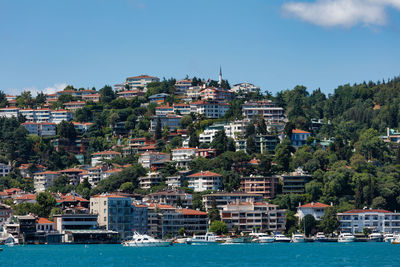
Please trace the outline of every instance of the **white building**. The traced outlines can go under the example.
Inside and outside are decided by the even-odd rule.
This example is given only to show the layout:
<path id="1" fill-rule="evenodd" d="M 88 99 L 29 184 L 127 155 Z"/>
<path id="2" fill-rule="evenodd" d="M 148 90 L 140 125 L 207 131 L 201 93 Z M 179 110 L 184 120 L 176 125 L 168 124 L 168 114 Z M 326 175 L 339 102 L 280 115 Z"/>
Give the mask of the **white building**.
<path id="1" fill-rule="evenodd" d="M 117 94 L 119 98 L 132 99 L 139 96 L 143 96 L 145 94 L 141 91 L 137 90 L 128 90 L 126 91 L 121 91 L 117 93 Z"/>
<path id="2" fill-rule="evenodd" d="M 64 103 L 64 106 L 67 111 L 68 110 L 75 111 L 84 107 L 86 103 L 85 101 L 70 101 L 72 102 Z"/>
<path id="3" fill-rule="evenodd" d="M 58 124 L 62 122 L 63 121 L 67 121 L 67 122 L 72 120 L 73 118 L 73 112 L 65 110 L 61 110 L 62 109 L 58 110 L 53 110 L 51 113 L 52 117 L 51 118 L 51 122 Z"/>
<path id="4" fill-rule="evenodd" d="M 93 186 L 95 186 L 101 181 L 103 172 L 102 167 L 103 166 L 99 165 L 88 169 L 88 173 L 86 174 L 88 179 L 88 182 Z"/>
<path id="5" fill-rule="evenodd" d="M 196 192 L 201 192 L 207 190 L 218 190 L 222 188 L 222 175 L 208 171 L 201 171 L 201 172 L 193 174 L 188 176 L 188 183 L 189 181 L 188 187 L 193 189 Z"/>
<path id="6" fill-rule="evenodd" d="M 191 110 L 190 105 L 185 103 L 178 103 L 173 105 L 174 111 L 174 113 L 182 115 L 186 115 L 190 114 Z"/>
<path id="7" fill-rule="evenodd" d="M 231 88 L 231 92 L 232 91 L 236 93 L 251 93 L 258 92 L 260 91 L 260 87 L 256 86 L 255 85 L 250 83 L 245 82 L 243 83 L 236 84 Z"/>
<path id="8" fill-rule="evenodd" d="M 229 109 L 229 104 L 224 102 L 211 101 L 205 102 L 207 101 L 198 101 L 190 103 L 191 111 L 192 112 L 198 114 L 203 114 L 208 118 L 219 118 L 224 116 L 225 114 Z"/>
<path id="9" fill-rule="evenodd" d="M 44 172 L 39 172 L 34 174 L 34 187 L 36 192 L 41 192 L 45 191 L 50 187 L 52 186 L 55 179 L 59 176 L 59 172 L 55 171 L 46 171 Z"/>
<path id="10" fill-rule="evenodd" d="M 3 177 L 8 175 L 9 174 L 11 170 L 11 166 L 3 163 L 0 163 L 0 176 L 4 176 Z"/>
<path id="11" fill-rule="evenodd" d="M 275 124 L 284 123 L 285 121 L 284 109 L 281 107 L 277 107 L 272 101 L 268 100 L 264 100 L 260 101 L 254 101 L 246 102 L 242 107 L 243 116 L 247 119 L 252 120 L 253 118 L 256 119 L 260 117 L 264 118 L 267 124 Z"/>
<path id="12" fill-rule="evenodd" d="M 317 220 L 321 220 L 324 215 L 326 207 L 327 208 L 331 206 L 321 203 L 316 203 L 312 202 L 307 204 L 302 205 L 297 208 L 297 214 L 296 214 L 300 220 L 304 220 L 302 219 L 307 215 L 311 215 Z"/>
<path id="13" fill-rule="evenodd" d="M 191 162 L 196 156 L 198 148 L 178 148 L 172 150 L 172 161 L 176 162 L 177 166 L 178 167 L 185 168 L 187 167 L 189 162 Z"/>
<path id="14" fill-rule="evenodd" d="M 31 122 L 39 122 L 37 123 L 45 122 L 49 122 L 51 119 L 51 110 L 49 109 L 20 109 L 19 112 L 21 115 L 25 117 L 26 121 Z"/>
<path id="15" fill-rule="evenodd" d="M 149 189 L 153 186 L 160 184 L 162 180 L 162 176 L 161 173 L 157 172 L 150 172 L 145 176 L 139 177 L 139 184 L 141 189 Z"/>
<path id="16" fill-rule="evenodd" d="M 12 118 L 13 117 L 17 118 L 19 114 L 19 108 L 15 107 L 9 107 L 5 108 L 1 108 L 0 111 L 0 117 Z"/>
<path id="17" fill-rule="evenodd" d="M 56 134 L 56 125 L 55 123 L 47 122 L 38 123 L 34 122 L 26 122 L 21 124 L 29 133 L 30 134 L 41 136 L 55 136 Z"/>
<path id="18" fill-rule="evenodd" d="M 245 135 L 246 128 L 250 121 L 248 120 L 237 120 L 239 121 L 234 121 L 228 124 L 220 123 L 218 124 L 214 124 L 205 128 L 204 132 L 199 135 L 199 142 L 202 143 L 210 143 L 214 140 L 213 139 L 217 132 L 222 130 L 223 128 L 225 131 L 226 136 L 235 139 L 233 140 L 237 140 L 241 138 Z"/>
<path id="19" fill-rule="evenodd" d="M 102 163 L 106 160 L 111 160 L 117 157 L 121 156 L 121 154 L 120 152 L 112 151 L 104 151 L 100 152 L 97 152 L 92 154 L 92 166 L 94 166 L 98 165 Z"/>
<path id="20" fill-rule="evenodd" d="M 181 80 L 176 82 L 175 87 L 175 94 L 180 95 L 185 95 L 187 90 L 192 86 L 192 80 L 188 80 L 184 79 L 186 80 Z"/>
<path id="21" fill-rule="evenodd" d="M 341 213 L 337 214 L 340 225 L 340 231 L 354 233 L 363 232 L 364 227 L 381 233 L 389 233 L 400 232 L 400 213 L 392 212 L 386 210 L 376 209 L 359 209 L 357 210 L 351 210 Z"/>
<path id="22" fill-rule="evenodd" d="M 159 166 L 164 164 L 165 163 L 170 161 L 170 154 L 168 154 L 160 152 L 145 152 L 141 154 L 140 154 L 138 159 L 138 163 L 142 165 L 145 168 L 153 169 L 153 167 L 156 168 Z"/>
<path id="23" fill-rule="evenodd" d="M 157 77 L 146 75 L 142 75 L 138 76 L 130 77 L 126 78 L 125 86 L 126 84 L 129 88 L 129 90 L 136 90 L 139 88 L 137 87 L 142 87 L 144 92 L 146 92 L 147 88 L 147 85 L 152 82 L 158 82 L 161 80 Z"/>

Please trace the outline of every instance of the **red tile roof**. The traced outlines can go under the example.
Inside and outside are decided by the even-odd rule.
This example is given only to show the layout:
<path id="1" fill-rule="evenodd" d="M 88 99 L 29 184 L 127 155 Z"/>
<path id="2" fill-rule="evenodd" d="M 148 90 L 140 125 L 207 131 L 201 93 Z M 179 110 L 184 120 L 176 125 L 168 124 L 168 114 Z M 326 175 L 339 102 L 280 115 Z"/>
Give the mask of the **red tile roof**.
<path id="1" fill-rule="evenodd" d="M 120 152 L 112 151 L 101 151 L 103 152 L 98 152 L 91 154 L 94 155 L 118 155 L 122 154 Z"/>
<path id="2" fill-rule="evenodd" d="M 97 195 L 91 197 L 93 198 L 126 198 L 123 196 L 117 195 L 113 194 L 115 195 Z"/>
<path id="3" fill-rule="evenodd" d="M 55 171 L 47 171 L 43 172 L 39 172 L 33 174 L 35 175 L 50 174 L 59 174 L 59 172 Z"/>
<path id="4" fill-rule="evenodd" d="M 294 129 L 293 128 L 292 133 L 300 134 L 298 133 L 312 134 L 309 132 L 298 129 Z"/>
<path id="5" fill-rule="evenodd" d="M 202 171 L 204 172 L 200 172 L 187 176 L 190 177 L 212 177 L 216 176 L 221 177 L 222 175 L 212 172 L 208 171 Z"/>
<path id="6" fill-rule="evenodd" d="M 322 204 L 324 203 L 320 203 L 316 202 L 318 203 L 308 203 L 300 206 L 300 208 L 323 208 L 330 207 L 330 205 Z"/>
<path id="7" fill-rule="evenodd" d="M 355 209 L 353 210 L 346 211 L 343 213 L 391 213 L 391 212 L 386 210 L 380 209 Z"/>
<path id="8" fill-rule="evenodd" d="M 141 78 L 139 79 L 146 78 L 157 78 L 157 77 L 146 75 L 141 75 L 137 76 L 129 77 L 126 79 L 130 79 Z"/>
<path id="9" fill-rule="evenodd" d="M 82 172 L 85 170 L 74 168 L 71 168 L 67 169 L 59 171 L 61 173 L 77 172 Z"/>
<path id="10" fill-rule="evenodd" d="M 53 224 L 55 223 L 45 218 L 41 218 L 43 217 L 39 218 L 36 220 L 37 225 L 38 224 Z"/>
<path id="11" fill-rule="evenodd" d="M 15 199 L 17 200 L 36 200 L 36 195 L 34 194 L 26 194 L 21 196 L 20 196 Z"/>
<path id="12" fill-rule="evenodd" d="M 206 212 L 190 209 L 178 209 L 175 211 L 182 213 L 184 214 L 182 215 L 195 215 L 206 216 L 207 214 Z"/>

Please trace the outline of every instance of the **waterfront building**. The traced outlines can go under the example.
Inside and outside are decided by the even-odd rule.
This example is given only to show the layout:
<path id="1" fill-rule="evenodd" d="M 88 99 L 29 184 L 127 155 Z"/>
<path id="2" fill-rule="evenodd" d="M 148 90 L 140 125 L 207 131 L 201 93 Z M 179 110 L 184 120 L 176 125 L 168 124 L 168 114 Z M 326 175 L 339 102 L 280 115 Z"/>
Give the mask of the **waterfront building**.
<path id="1" fill-rule="evenodd" d="M 148 233 L 148 209 L 147 205 L 135 204 L 132 205 L 133 213 L 133 231 L 137 232 L 141 234 L 145 234 Z"/>
<path id="2" fill-rule="evenodd" d="M 203 205 L 207 211 L 212 208 L 214 200 L 218 209 L 222 211 L 223 207 L 229 204 L 239 202 L 259 202 L 263 201 L 263 196 L 260 194 L 249 193 L 241 192 L 217 192 L 219 193 L 215 193 L 203 195 L 202 200 Z"/>
<path id="3" fill-rule="evenodd" d="M 278 184 L 279 182 L 279 177 L 277 176 L 263 176 L 252 175 L 245 177 L 241 177 L 241 190 L 247 193 L 261 194 L 264 197 L 270 199 L 274 198 L 276 196 Z"/>
<path id="4" fill-rule="evenodd" d="M 54 222 L 51 221 L 46 218 L 43 218 L 41 217 L 36 219 L 36 231 L 38 231 L 51 232 L 55 230 L 54 226 Z"/>
<path id="5" fill-rule="evenodd" d="M 207 190 L 218 190 L 222 188 L 222 175 L 213 172 L 207 171 L 202 171 L 197 173 L 189 175 L 188 176 L 188 187 L 192 189 L 196 192 L 201 192 Z"/>
<path id="6" fill-rule="evenodd" d="M 286 210 L 280 210 L 277 205 L 271 204 L 267 202 L 239 202 L 228 204 L 220 211 L 221 219 L 226 224 L 230 232 L 235 228 L 242 232 L 253 232 L 255 229 L 260 232 L 271 231 L 284 231 L 286 223 Z"/>
<path id="7" fill-rule="evenodd" d="M 12 214 L 12 210 L 10 206 L 6 205 L 7 204 L 0 203 L 0 227 L 3 227 L 6 222 L 9 221 L 10 218 Z"/>
<path id="8" fill-rule="evenodd" d="M 316 203 L 313 202 L 302 205 L 300 205 L 297 209 L 297 211 L 296 216 L 301 220 L 307 215 L 312 215 L 315 219 L 316 220 L 320 221 L 323 217 L 325 212 L 326 207 L 327 208 L 331 206 L 321 203 L 316 202 Z"/>
<path id="9" fill-rule="evenodd" d="M 344 232 L 357 233 L 362 233 L 364 228 L 370 229 L 372 231 L 376 231 L 380 233 L 393 233 L 400 232 L 400 213 L 396 212 L 393 212 L 381 209 L 359 209 L 351 210 L 340 213 L 337 214 L 340 225 L 339 230 Z"/>

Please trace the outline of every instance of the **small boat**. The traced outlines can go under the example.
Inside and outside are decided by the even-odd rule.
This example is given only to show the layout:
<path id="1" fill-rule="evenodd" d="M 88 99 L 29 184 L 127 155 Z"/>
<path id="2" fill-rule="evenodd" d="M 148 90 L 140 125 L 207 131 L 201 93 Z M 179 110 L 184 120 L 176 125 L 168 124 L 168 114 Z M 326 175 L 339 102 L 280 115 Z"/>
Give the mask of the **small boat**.
<path id="1" fill-rule="evenodd" d="M 174 243 L 179 244 L 185 244 L 188 239 L 189 238 L 178 238 L 174 240 Z"/>
<path id="2" fill-rule="evenodd" d="M 338 242 L 343 243 L 355 242 L 356 240 L 355 236 L 350 233 L 341 233 L 338 238 Z"/>
<path id="3" fill-rule="evenodd" d="M 394 238 L 396 239 L 391 240 L 391 244 L 400 244 L 400 235 L 398 235 Z"/>
<path id="4" fill-rule="evenodd" d="M 394 240 L 396 237 L 396 236 L 392 234 L 385 234 L 384 237 L 384 242 L 388 242 L 391 243 L 393 239 Z"/>
<path id="5" fill-rule="evenodd" d="M 191 238 L 190 238 L 185 242 L 188 244 L 218 244 L 217 241 L 217 237 L 214 233 L 208 232 L 204 235 L 195 235 Z"/>
<path id="6" fill-rule="evenodd" d="M 323 232 L 318 232 L 313 238 L 314 242 L 326 242 L 329 240 L 326 237 Z"/>
<path id="7" fill-rule="evenodd" d="M 292 235 L 291 242 L 296 243 L 304 243 L 306 242 L 306 238 L 303 234 L 297 233 L 293 233 Z"/>
<path id="8" fill-rule="evenodd" d="M 281 243 L 287 243 L 291 242 L 291 239 L 282 234 L 276 234 L 274 237 L 274 242 Z"/>
<path id="9" fill-rule="evenodd" d="M 253 238 L 252 242 L 257 243 L 270 243 L 274 242 L 275 238 L 274 237 L 269 235 L 265 233 L 252 233 Z"/>
<path id="10" fill-rule="evenodd" d="M 383 242 L 384 237 L 383 236 L 381 233 L 371 233 L 368 238 L 368 242 Z"/>
<path id="11" fill-rule="evenodd" d="M 136 232 L 135 232 L 131 239 L 123 242 L 122 244 L 123 246 L 132 247 L 167 247 L 173 244 L 169 241 L 156 239 L 148 235 L 143 234 L 143 235 Z"/>

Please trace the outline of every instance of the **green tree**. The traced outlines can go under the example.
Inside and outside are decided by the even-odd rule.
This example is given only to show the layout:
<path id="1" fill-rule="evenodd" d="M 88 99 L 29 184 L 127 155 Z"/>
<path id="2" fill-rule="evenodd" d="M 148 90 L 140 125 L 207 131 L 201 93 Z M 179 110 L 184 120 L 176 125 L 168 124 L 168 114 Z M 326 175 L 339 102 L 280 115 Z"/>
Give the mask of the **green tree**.
<path id="1" fill-rule="evenodd" d="M 132 182 L 127 182 L 123 183 L 120 187 L 120 190 L 125 193 L 133 193 L 133 192 L 135 188 Z"/>
<path id="2" fill-rule="evenodd" d="M 212 202 L 212 206 L 208 211 L 208 217 L 211 222 L 218 221 L 220 221 L 220 215 L 215 198 L 213 198 Z"/>
<path id="3" fill-rule="evenodd" d="M 41 192 L 37 194 L 36 199 L 39 208 L 38 212 L 38 216 L 48 218 L 50 214 L 50 211 L 55 207 L 56 203 L 56 199 L 48 192 Z"/>
<path id="4" fill-rule="evenodd" d="M 179 229 L 177 233 L 179 237 L 180 236 L 182 237 L 185 236 L 185 231 L 186 233 L 185 228 L 184 229 L 183 227 Z"/>
<path id="5" fill-rule="evenodd" d="M 313 215 L 309 214 L 307 214 L 303 219 L 300 226 L 303 231 L 304 229 L 305 233 L 303 233 L 307 236 L 309 236 L 316 227 L 317 225 L 316 221 Z"/>
<path id="6" fill-rule="evenodd" d="M 283 139 L 282 143 L 278 144 L 275 150 L 275 156 L 274 161 L 277 165 L 279 170 L 287 172 L 290 170 L 291 156 L 291 154 L 295 151 L 293 147 L 291 146 L 291 142 L 287 139 Z"/>
<path id="7" fill-rule="evenodd" d="M 226 234 L 228 231 L 228 229 L 226 223 L 221 221 L 213 221 L 210 226 L 209 230 L 214 233 L 218 235 Z"/>
<path id="8" fill-rule="evenodd" d="M 101 89 L 99 90 L 100 96 L 100 102 L 103 103 L 109 103 L 116 98 L 116 96 L 111 86 L 106 85 Z"/>
<path id="9" fill-rule="evenodd" d="M 69 122 L 63 121 L 57 125 L 57 134 L 62 138 L 68 139 L 72 141 L 76 139 L 77 134 L 74 126 L 72 122 Z"/>
<path id="10" fill-rule="evenodd" d="M 323 215 L 321 222 L 320 220 L 319 228 L 326 234 L 330 234 L 337 230 L 339 226 L 340 225 L 336 215 L 338 213 L 337 212 L 336 208 L 332 207 L 329 207 L 325 209 L 324 216 Z"/>
<path id="11" fill-rule="evenodd" d="M 162 128 L 161 119 L 159 118 L 157 118 L 155 132 L 154 136 L 155 140 L 158 140 L 162 138 Z"/>

